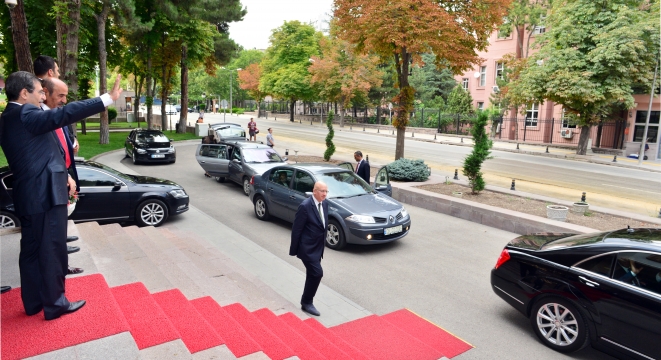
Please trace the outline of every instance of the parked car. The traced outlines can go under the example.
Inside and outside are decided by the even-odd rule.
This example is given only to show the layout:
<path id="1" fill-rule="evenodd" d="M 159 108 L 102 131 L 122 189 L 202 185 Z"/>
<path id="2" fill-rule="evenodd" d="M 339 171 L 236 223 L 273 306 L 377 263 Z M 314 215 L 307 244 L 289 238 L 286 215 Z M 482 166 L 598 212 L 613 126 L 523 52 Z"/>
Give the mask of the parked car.
<path id="1" fill-rule="evenodd" d="M 529 318 L 533 331 L 546 346 L 561 352 L 572 352 L 589 345 L 620 358 L 661 359 L 661 229 L 639 228 L 579 235 L 542 233 L 517 237 L 504 248 L 491 274 L 491 283 L 494 292 L 512 306 Z"/>
<path id="2" fill-rule="evenodd" d="M 226 178 L 242 186 L 245 195 L 249 195 L 250 191 L 250 180 L 253 175 L 260 174 L 273 167 L 284 164 L 287 158 L 281 158 L 276 150 L 266 145 L 252 142 L 235 142 L 222 142 L 219 144 L 199 144 L 196 153 L 196 159 L 202 168 L 219 182 L 224 182 Z"/>
<path id="3" fill-rule="evenodd" d="M 174 105 L 175 109 L 179 114 L 181 111 L 181 105 Z M 187 111 L 188 113 L 192 113 L 194 111 L 193 109 L 189 107 L 188 109 L 187 107 Z"/>
<path id="4" fill-rule="evenodd" d="M 247 140 L 245 131 L 240 124 L 230 123 L 218 123 L 214 124 L 209 124 L 209 135 L 213 137 L 215 143 L 220 143 L 226 141 L 243 141 Z"/>
<path id="5" fill-rule="evenodd" d="M 70 218 L 76 222 L 93 221 L 115 222 L 130 221 L 135 221 L 142 226 L 160 226 L 171 216 L 181 214 L 189 209 L 189 198 L 183 187 L 169 180 L 150 177 L 125 174 L 104 165 L 90 161 L 77 162 L 76 166 L 80 185 L 79 199 Z M 7 166 L 0 169 L 0 227 L 13 227 L 20 226 L 20 222 L 15 212 L 12 196 L 12 189 L 14 181 L 13 175 Z"/>
<path id="6" fill-rule="evenodd" d="M 274 167 L 260 176 L 254 176 L 251 181 L 250 198 L 254 205 L 254 210 L 258 219 L 267 220 L 273 216 L 293 223 L 299 204 L 307 197 L 311 196 L 314 183 L 318 181 L 324 181 L 328 187 L 329 216 L 328 233 L 325 245 L 333 249 L 341 249 L 349 243 L 356 244 L 382 244 L 400 239 L 408 234 L 411 224 L 410 216 L 402 204 L 386 195 L 374 190 L 371 186 L 353 172 L 334 165 L 316 164 L 293 164 Z M 377 175 L 382 171 L 386 171 L 384 167 Z"/>
<path id="7" fill-rule="evenodd" d="M 170 105 L 166 105 L 165 112 L 166 115 L 177 115 L 179 111 L 176 107 L 177 106 Z"/>
<path id="8" fill-rule="evenodd" d="M 159 130 L 134 129 L 130 133 L 125 142 L 125 151 L 126 157 L 131 157 L 134 164 L 142 162 L 161 162 L 174 163 L 176 160 L 176 150 L 172 144 L 171 140 L 167 138 L 165 134 Z"/>

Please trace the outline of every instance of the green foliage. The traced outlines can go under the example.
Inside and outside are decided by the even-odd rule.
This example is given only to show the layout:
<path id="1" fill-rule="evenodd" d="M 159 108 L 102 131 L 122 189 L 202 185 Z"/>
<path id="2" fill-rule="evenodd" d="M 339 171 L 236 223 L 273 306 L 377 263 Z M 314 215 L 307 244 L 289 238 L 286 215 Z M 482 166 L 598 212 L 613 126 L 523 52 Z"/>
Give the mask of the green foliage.
<path id="1" fill-rule="evenodd" d="M 458 85 L 453 88 L 448 97 L 445 109 L 447 113 L 467 115 L 474 113 L 473 102 L 471 94 L 464 90 L 462 86 Z"/>
<path id="2" fill-rule="evenodd" d="M 418 182 L 427 180 L 429 176 L 429 168 L 424 164 L 424 160 L 412 160 L 404 158 L 401 158 L 387 165 L 387 168 L 390 179 L 402 181 L 413 181 Z"/>
<path id="3" fill-rule="evenodd" d="M 433 102 L 436 97 L 440 97 L 441 99 L 445 100 L 456 85 L 452 72 L 448 69 L 438 70 L 435 63 L 436 56 L 430 53 L 422 55 L 422 60 L 425 64 L 421 67 L 417 66 L 413 66 L 412 74 L 409 79 L 410 84 L 416 91 L 415 98 L 426 104 Z"/>
<path id="4" fill-rule="evenodd" d="M 477 194 L 484 189 L 486 184 L 482 176 L 481 167 L 483 162 L 489 158 L 490 152 L 489 150 L 492 146 L 492 141 L 489 139 L 485 129 L 488 121 L 488 114 L 485 112 L 480 112 L 471 127 L 471 132 L 474 142 L 473 151 L 468 155 L 464 161 L 463 173 L 468 179 L 473 194 Z"/>
<path id="5" fill-rule="evenodd" d="M 199 106 L 199 110 L 205 110 L 206 106 L 205 104 L 200 104 Z"/>
<path id="6" fill-rule="evenodd" d="M 117 118 L 118 113 L 115 107 L 108 107 L 107 112 L 108 110 L 108 121 L 111 122 Z"/>
<path id="7" fill-rule="evenodd" d="M 1 104 L 0 105 L 0 113 L 3 112 L 6 106 L 6 105 L 7 104 L 3 103 Z"/>
<path id="8" fill-rule="evenodd" d="M 238 114 L 239 115 L 244 114 L 245 110 L 244 108 L 234 107 L 233 106 L 232 111 L 234 114 Z"/>
<path id="9" fill-rule="evenodd" d="M 332 140 L 334 136 L 333 121 L 334 116 L 333 111 L 330 111 L 328 115 L 326 124 L 328 129 L 328 133 L 325 139 L 327 149 L 324 153 L 324 160 L 329 161 L 331 157 L 334 153 L 336 149 L 334 144 L 333 144 Z"/>

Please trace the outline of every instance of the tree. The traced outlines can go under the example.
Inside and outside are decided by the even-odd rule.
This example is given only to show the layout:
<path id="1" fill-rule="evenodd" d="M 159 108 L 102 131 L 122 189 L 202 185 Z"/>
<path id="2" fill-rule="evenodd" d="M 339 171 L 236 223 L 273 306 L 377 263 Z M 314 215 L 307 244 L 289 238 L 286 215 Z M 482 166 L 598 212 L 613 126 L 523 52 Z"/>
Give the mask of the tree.
<path id="1" fill-rule="evenodd" d="M 477 194 L 485 188 L 486 184 L 482 176 L 481 167 L 483 162 L 489 158 L 492 141 L 488 139 L 488 135 L 485 129 L 488 121 L 488 113 L 482 110 L 478 115 L 471 128 L 471 132 L 474 142 L 473 151 L 464 159 L 463 174 L 467 177 L 473 194 Z"/>
<path id="2" fill-rule="evenodd" d="M 452 90 L 448 96 L 448 97 L 445 109 L 448 113 L 465 115 L 472 114 L 474 110 L 472 102 L 473 102 L 471 95 L 460 85 L 456 85 Z"/>
<path id="3" fill-rule="evenodd" d="M 453 77 L 452 72 L 446 68 L 439 70 L 434 63 L 435 54 L 422 54 L 422 60 L 424 64 L 421 66 L 414 66 L 412 70 L 412 74 L 410 78 L 410 85 L 416 89 L 416 98 L 428 107 L 434 100 L 434 98 L 439 96 L 446 99 L 457 83 Z"/>
<path id="4" fill-rule="evenodd" d="M 312 25 L 302 23 L 298 21 L 286 21 L 281 27 L 274 29 L 270 38 L 270 45 L 261 64 L 263 73 L 260 83 L 260 90 L 276 97 L 290 100 L 290 121 L 294 122 L 294 113 L 296 100 L 311 100 L 315 94 L 310 83 L 311 74 L 307 71 L 310 64 L 309 58 L 319 55 L 319 40 L 322 35 L 316 31 Z"/>
<path id="5" fill-rule="evenodd" d="M 404 138 L 415 91 L 409 84 L 409 71 L 412 63 L 421 64 L 421 54 L 432 52 L 436 57 L 434 63 L 439 69 L 447 68 L 458 74 L 480 61 L 477 52 L 486 48 L 490 34 L 502 20 L 510 0 L 472 1 L 436 0 L 403 0 L 399 1 L 379 0 L 335 0 L 335 14 L 340 30 L 340 37 L 358 45 L 358 50 L 368 53 L 372 51 L 385 60 L 394 58 L 397 72 L 399 93 L 394 100 L 398 103 L 396 119 L 392 121 L 397 130 L 395 159 L 404 157 Z"/>
<path id="6" fill-rule="evenodd" d="M 548 10 L 548 0 L 513 0 L 508 9 L 503 23 L 499 29 L 499 36 L 504 37 L 508 37 L 513 31 L 516 35 L 517 43 L 517 48 L 515 54 L 515 58 L 527 58 L 530 46 L 530 40 L 533 33 L 536 28 L 544 24 L 545 16 Z M 527 38 L 525 42 L 523 38 Z"/>
<path id="7" fill-rule="evenodd" d="M 614 0 L 607 2 L 595 2 L 588 0 L 554 2 L 547 24 L 551 28 L 539 39 L 540 51 L 529 58 L 519 78 L 512 81 L 509 87 L 510 95 L 520 103 L 542 102 L 547 99 L 563 105 L 571 120 L 581 128 L 577 154 L 585 155 L 591 127 L 610 115 L 614 109 L 628 109 L 634 106 L 632 84 L 650 84 L 659 47 L 659 1 L 655 0 L 650 3 L 643 0 Z"/>
<path id="8" fill-rule="evenodd" d="M 333 121 L 334 115 L 332 111 L 329 111 L 326 124 L 328 129 L 328 133 L 325 139 L 327 149 L 324 153 L 324 157 L 325 161 L 329 161 L 336 149 L 334 144 L 332 140 L 334 136 Z"/>
<path id="9" fill-rule="evenodd" d="M 253 99 L 257 101 L 257 109 L 261 109 L 260 108 L 259 104 L 266 94 L 259 89 L 259 85 L 261 76 L 261 69 L 259 64 L 255 63 L 249 65 L 243 70 L 238 73 L 239 82 L 241 89 L 245 89 Z"/>

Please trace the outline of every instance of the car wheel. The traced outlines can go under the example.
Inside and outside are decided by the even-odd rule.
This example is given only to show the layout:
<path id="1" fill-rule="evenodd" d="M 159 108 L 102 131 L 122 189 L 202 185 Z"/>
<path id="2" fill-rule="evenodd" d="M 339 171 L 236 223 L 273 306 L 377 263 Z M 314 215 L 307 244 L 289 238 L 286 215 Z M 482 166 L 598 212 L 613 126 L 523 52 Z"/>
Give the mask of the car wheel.
<path id="1" fill-rule="evenodd" d="M 155 199 L 150 199 L 145 201 L 139 205 L 136 211 L 136 218 L 139 225 L 144 226 L 152 226 L 156 227 L 161 225 L 167 220 L 168 216 L 168 210 L 166 205 L 162 201 Z"/>
<path id="2" fill-rule="evenodd" d="M 330 248 L 335 250 L 339 250 L 345 247 L 346 245 L 345 235 L 339 223 L 335 219 L 329 220 L 327 235 L 326 240 L 326 246 Z"/>
<path id="3" fill-rule="evenodd" d="M 243 180 L 243 191 L 246 196 L 249 196 L 250 192 L 250 179 L 249 179 L 246 177 L 244 177 Z"/>
<path id="4" fill-rule="evenodd" d="M 587 346 L 589 340 L 587 323 L 580 311 L 574 304 L 565 299 L 557 297 L 544 297 L 536 302 L 532 309 L 530 319 L 533 330 L 543 343 L 547 346 L 559 352 L 568 353 L 579 350 Z"/>
<path id="5" fill-rule="evenodd" d="M 227 178 L 223 177 L 215 176 L 215 180 L 220 183 L 224 183 L 226 179 Z"/>
<path id="6" fill-rule="evenodd" d="M 256 215 L 259 220 L 263 220 L 264 221 L 269 220 L 270 216 L 268 206 L 265 200 L 262 196 L 258 196 L 255 201 L 254 204 L 254 210 Z"/>
<path id="7" fill-rule="evenodd" d="M 0 228 L 11 228 L 20 227 L 20 222 L 17 216 L 13 214 L 8 212 L 0 211 Z"/>
<path id="8" fill-rule="evenodd" d="M 132 158 L 133 165 L 134 164 L 138 164 L 138 162 L 135 151 L 133 151 Z"/>

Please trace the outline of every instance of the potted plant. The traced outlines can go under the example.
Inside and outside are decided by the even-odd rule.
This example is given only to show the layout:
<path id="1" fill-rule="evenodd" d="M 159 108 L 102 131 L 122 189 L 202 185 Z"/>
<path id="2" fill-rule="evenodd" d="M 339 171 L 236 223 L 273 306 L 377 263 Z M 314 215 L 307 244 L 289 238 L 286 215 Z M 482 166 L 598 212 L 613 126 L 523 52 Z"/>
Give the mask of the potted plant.
<path id="1" fill-rule="evenodd" d="M 547 218 L 558 221 L 565 222 L 569 208 L 565 206 L 557 205 L 547 205 Z"/>
<path id="2" fill-rule="evenodd" d="M 588 209 L 589 211 L 589 204 L 585 202 L 577 202 L 573 203 L 571 210 L 573 213 L 580 214 L 584 214 Z"/>

